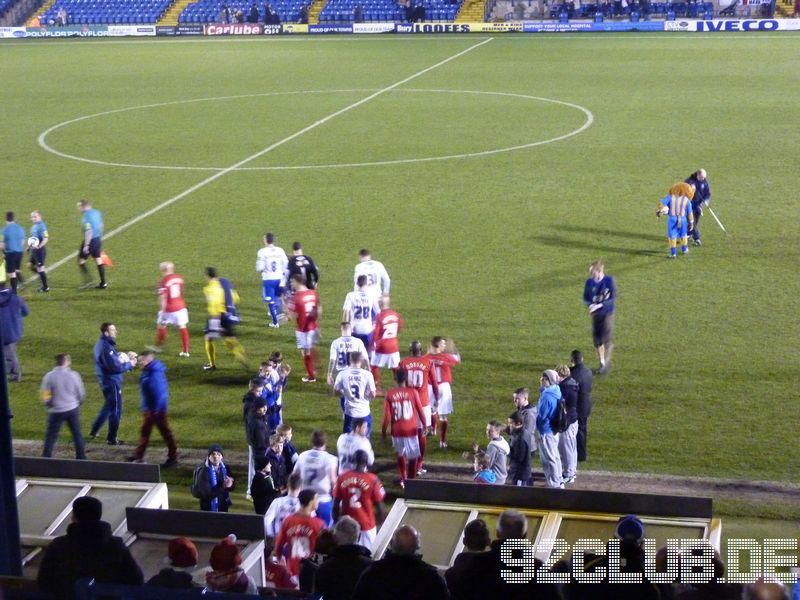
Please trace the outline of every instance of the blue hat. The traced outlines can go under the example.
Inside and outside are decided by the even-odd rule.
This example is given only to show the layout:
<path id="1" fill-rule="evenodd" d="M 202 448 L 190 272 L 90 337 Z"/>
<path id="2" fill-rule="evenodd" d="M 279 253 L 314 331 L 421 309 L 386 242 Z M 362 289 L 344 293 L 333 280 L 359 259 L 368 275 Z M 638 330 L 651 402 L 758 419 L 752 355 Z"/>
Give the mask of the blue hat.
<path id="1" fill-rule="evenodd" d="M 630 542 L 640 544 L 644 539 L 645 528 L 643 523 L 636 515 L 627 515 L 620 518 L 616 525 L 615 534 L 616 538 L 623 542 Z"/>

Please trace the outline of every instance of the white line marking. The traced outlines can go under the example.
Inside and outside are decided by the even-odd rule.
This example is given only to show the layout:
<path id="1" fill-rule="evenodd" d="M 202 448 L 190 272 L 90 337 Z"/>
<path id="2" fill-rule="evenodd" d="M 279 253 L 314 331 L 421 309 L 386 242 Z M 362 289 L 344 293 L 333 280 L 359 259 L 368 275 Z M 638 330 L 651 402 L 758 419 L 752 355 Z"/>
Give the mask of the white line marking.
<path id="1" fill-rule="evenodd" d="M 271 171 L 349 168 L 406 164 L 489 156 L 502 153 L 525 149 L 560 141 L 581 133 L 593 124 L 594 117 L 590 110 L 582 106 L 568 102 L 535 96 L 511 93 L 486 91 L 427 89 L 398 89 L 392 91 L 402 93 L 426 93 L 486 95 L 526 99 L 561 105 L 580 110 L 586 116 L 586 120 L 579 128 L 562 135 L 548 139 L 503 148 L 441 156 L 397 159 L 356 163 L 343 163 L 312 165 L 292 165 L 256 167 L 239 167 L 239 171 Z M 367 93 L 375 90 L 316 90 L 289 92 L 278 92 L 175 101 L 113 110 L 80 117 L 52 126 L 42 133 L 37 140 L 40 147 L 47 151 L 64 158 L 97 165 L 128 168 L 192 171 L 223 171 L 226 167 L 202 167 L 163 165 L 150 165 L 105 161 L 73 155 L 59 151 L 48 144 L 46 138 L 52 132 L 68 125 L 94 118 L 122 112 L 140 110 L 165 106 L 211 101 L 270 96 L 333 93 Z"/>
<path id="2" fill-rule="evenodd" d="M 337 117 L 350 111 L 390 91 L 415 79 L 460 57 L 490 42 L 494 38 L 488 38 L 397 82 L 375 92 L 364 98 L 341 109 L 274 143 L 260 151 L 245 158 L 225 169 L 210 176 L 173 197 L 142 213 L 105 234 L 102 239 L 106 240 L 113 237 L 152 215 L 164 209 L 231 172 L 318 127 Z M 76 251 L 58 260 L 49 267 L 47 271 L 52 271 L 78 256 Z M 33 276 L 28 281 L 33 281 L 37 278 Z"/>

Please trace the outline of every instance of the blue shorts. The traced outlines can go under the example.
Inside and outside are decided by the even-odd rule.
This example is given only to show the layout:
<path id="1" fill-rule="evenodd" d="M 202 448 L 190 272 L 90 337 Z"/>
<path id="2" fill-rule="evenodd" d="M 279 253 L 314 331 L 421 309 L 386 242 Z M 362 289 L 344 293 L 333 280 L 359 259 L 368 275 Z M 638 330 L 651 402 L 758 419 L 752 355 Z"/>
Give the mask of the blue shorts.
<path id="1" fill-rule="evenodd" d="M 323 502 L 319 502 L 316 511 L 316 516 L 324 521 L 327 527 L 331 527 L 333 523 L 333 500 Z"/>
<path id="2" fill-rule="evenodd" d="M 353 333 L 352 335 L 362 341 L 366 349 L 369 350 L 371 341 L 372 333 L 365 334 Z"/>
<path id="3" fill-rule="evenodd" d="M 350 433 L 352 430 L 352 421 L 356 418 L 345 414 L 344 419 L 343 433 Z M 368 425 L 367 436 L 368 438 L 371 433 L 371 426 L 372 420 L 371 414 L 363 417 L 366 421 Z"/>
<path id="4" fill-rule="evenodd" d="M 688 222 L 686 218 L 682 218 L 680 221 L 680 225 L 678 225 L 678 217 L 669 217 L 667 225 L 667 230 L 668 238 L 672 240 L 688 236 Z"/>
<path id="5" fill-rule="evenodd" d="M 280 302 L 280 280 L 262 280 L 262 298 L 264 302 Z"/>

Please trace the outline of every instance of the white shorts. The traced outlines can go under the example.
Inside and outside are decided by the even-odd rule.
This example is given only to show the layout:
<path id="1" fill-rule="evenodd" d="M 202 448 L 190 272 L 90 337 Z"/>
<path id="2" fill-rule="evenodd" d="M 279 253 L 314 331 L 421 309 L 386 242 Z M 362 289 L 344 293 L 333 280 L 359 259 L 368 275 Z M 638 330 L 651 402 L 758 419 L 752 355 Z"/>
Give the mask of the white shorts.
<path id="1" fill-rule="evenodd" d="M 180 328 L 186 327 L 189 321 L 187 308 L 184 308 L 174 312 L 167 312 L 159 311 L 157 318 L 157 326 L 165 326 L 169 325 Z"/>
<path id="2" fill-rule="evenodd" d="M 438 386 L 439 395 L 436 402 L 437 414 L 445 416 L 451 414 L 453 410 L 452 392 L 450 384 L 447 382 L 441 382 Z"/>
<path id="3" fill-rule="evenodd" d="M 371 551 L 376 535 L 377 528 L 374 527 L 366 531 L 362 530 L 358 539 L 357 544 L 362 546 L 366 548 Z"/>
<path id="4" fill-rule="evenodd" d="M 384 354 L 373 352 L 371 355 L 371 366 L 381 368 L 387 368 L 394 369 L 399 366 L 400 358 L 399 351 L 391 354 Z"/>
<path id="5" fill-rule="evenodd" d="M 295 330 L 297 347 L 303 350 L 310 350 L 318 343 L 319 337 L 319 333 L 318 329 L 306 332 L 296 331 Z"/>
<path id="6" fill-rule="evenodd" d="M 422 407 L 424 415 L 426 420 L 425 423 L 420 423 L 418 418 L 418 423 L 420 428 L 424 429 L 431 426 L 431 409 L 430 405 Z"/>
<path id="7" fill-rule="evenodd" d="M 398 456 L 403 456 L 410 459 L 420 458 L 420 454 L 419 440 L 417 436 L 409 437 L 398 437 L 392 436 L 392 444 L 394 449 Z"/>

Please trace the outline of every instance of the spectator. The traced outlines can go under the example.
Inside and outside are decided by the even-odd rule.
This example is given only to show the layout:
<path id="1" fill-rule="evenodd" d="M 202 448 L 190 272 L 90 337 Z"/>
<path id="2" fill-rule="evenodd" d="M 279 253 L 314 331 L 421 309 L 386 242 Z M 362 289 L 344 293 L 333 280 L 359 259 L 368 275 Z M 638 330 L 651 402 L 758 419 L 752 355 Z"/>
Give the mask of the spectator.
<path id="1" fill-rule="evenodd" d="M 559 386 L 567 412 L 567 429 L 559 434 L 559 443 L 558 447 L 562 465 L 563 475 L 563 484 L 573 483 L 576 477 L 577 455 L 577 437 L 578 425 L 577 406 L 579 390 L 579 384 L 571 377 L 570 368 L 566 365 L 560 365 L 556 370 L 560 378 Z"/>
<path id="2" fill-rule="evenodd" d="M 0 286 L 0 331 L 2 339 L 4 360 L 9 381 L 14 382 L 20 382 L 22 376 L 21 367 L 16 352 L 16 347 L 23 334 L 23 318 L 29 314 L 29 310 L 24 300 L 13 292 L 12 289 Z"/>
<path id="3" fill-rule="evenodd" d="M 270 464 L 272 477 L 276 488 L 281 491 L 286 489 L 290 467 L 286 462 L 283 452 L 283 438 L 278 434 L 273 434 L 269 439 L 270 445 L 265 454 L 266 457 Z"/>
<path id="4" fill-rule="evenodd" d="M 308 20 L 309 6 L 308 4 L 302 4 L 299 10 L 299 24 L 308 24 Z"/>
<path id="5" fill-rule="evenodd" d="M 56 25 L 62 27 L 68 25 L 68 19 L 67 12 L 64 6 L 61 6 L 57 13 L 56 21 Z"/>
<path id="6" fill-rule="evenodd" d="M 210 555 L 209 564 L 212 570 L 206 574 L 206 583 L 208 591 L 234 593 L 257 594 L 258 590 L 254 581 L 241 567 L 242 558 L 237 543 L 236 535 L 230 534 L 214 546 Z"/>
<path id="7" fill-rule="evenodd" d="M 592 390 L 593 376 L 591 371 L 583 362 L 583 358 L 582 353 L 578 350 L 573 350 L 571 356 L 571 363 L 570 372 L 571 376 L 578 384 L 578 395 L 576 409 L 578 420 L 578 430 L 576 438 L 577 460 L 581 462 L 586 460 L 587 456 L 588 424 L 588 419 L 591 413 L 592 407 Z"/>
<path id="8" fill-rule="evenodd" d="M 475 474 L 472 480 L 477 483 L 493 485 L 497 484 L 497 477 L 495 473 L 491 468 L 492 460 L 485 452 L 479 450 L 474 454 L 473 467 Z"/>
<path id="9" fill-rule="evenodd" d="M 143 412 L 143 422 L 141 428 L 140 441 L 132 456 L 126 459 L 130 462 L 142 462 L 148 445 L 153 426 L 157 427 L 167 446 L 168 452 L 167 460 L 162 464 L 162 468 L 169 468 L 177 466 L 177 445 L 168 420 L 168 410 L 169 392 L 165 366 L 160 360 L 156 359 L 153 352 L 148 350 L 142 353 L 139 357 L 137 363 L 142 368 L 140 376 L 141 407 Z"/>
<path id="10" fill-rule="evenodd" d="M 497 479 L 496 483 L 501 486 L 505 483 L 507 476 L 507 459 L 510 449 L 509 445 L 501 435 L 504 426 L 499 421 L 493 420 L 487 424 L 486 431 L 486 435 L 489 441 L 485 453 L 490 461 L 490 467 Z M 477 452 L 479 449 L 478 443 L 473 443 L 473 451 Z"/>
<path id="11" fill-rule="evenodd" d="M 254 403 L 253 408 L 248 415 L 246 426 L 246 438 L 250 451 L 249 455 L 254 457 L 254 460 L 259 457 L 265 457 L 270 444 L 270 432 L 266 417 L 266 413 L 267 409 L 265 400 L 259 396 Z"/>
<path id="12" fill-rule="evenodd" d="M 274 536 L 267 535 L 264 540 L 265 576 L 266 581 L 265 588 L 278 590 L 283 589 L 296 590 L 298 587 L 298 578 L 291 575 L 283 561 L 273 554 L 275 540 Z"/>
<path id="13" fill-rule="evenodd" d="M 253 24 L 260 22 L 260 16 L 257 4 L 253 2 L 249 11 L 247 21 Z"/>
<path id="14" fill-rule="evenodd" d="M 234 13 L 234 22 L 237 23 L 244 23 L 245 19 L 245 16 L 243 10 L 239 9 L 237 9 Z"/>
<path id="15" fill-rule="evenodd" d="M 326 560 L 337 544 L 332 529 L 323 529 L 318 536 L 312 552 L 300 561 L 299 584 L 299 590 L 304 593 L 308 594 L 312 593 L 316 576 L 318 569 Z"/>
<path id="16" fill-rule="evenodd" d="M 530 435 L 524 429 L 523 417 L 517 411 L 509 417 L 508 424 L 510 435 L 509 469 L 508 478 L 511 485 L 520 486 L 527 486 L 531 485 L 531 448 L 532 444 Z"/>
<path id="17" fill-rule="evenodd" d="M 764 581 L 763 578 L 758 581 L 753 583 L 747 584 L 744 588 L 742 596 L 743 600 L 790 600 L 790 593 L 784 584 L 777 580 L 771 581 Z"/>
<path id="18" fill-rule="evenodd" d="M 354 22 L 357 23 L 362 23 L 363 21 L 363 11 L 362 7 L 360 3 L 357 3 L 354 8 Z"/>
<path id="19" fill-rule="evenodd" d="M 66 535 L 58 537 L 45 549 L 37 577 L 39 587 L 60 599 L 75 599 L 75 582 L 81 579 L 90 578 L 102 583 L 110 583 L 137 586 L 143 584 L 143 573 L 120 537 L 113 536 L 110 524 L 102 520 L 102 502 L 91 496 L 81 496 L 72 503 L 72 521 L 68 526 Z"/>
<path id="20" fill-rule="evenodd" d="M 283 448 L 282 453 L 288 469 L 293 469 L 293 465 L 297 460 L 299 455 L 296 448 L 291 442 L 293 434 L 292 426 L 284 423 L 279 425 L 276 430 L 276 433 L 282 437 L 283 443 Z"/>
<path id="21" fill-rule="evenodd" d="M 235 481 L 230 475 L 223 461 L 223 451 L 220 445 L 214 444 L 209 447 L 206 460 L 199 474 L 198 483 L 200 498 L 200 510 L 215 512 L 228 512 L 228 508 L 232 505 L 230 494 L 234 487 Z"/>
<path id="22" fill-rule="evenodd" d="M 537 429 L 541 442 L 539 446 L 541 462 L 544 473 L 546 486 L 552 488 L 563 488 L 562 477 L 562 466 L 558 448 L 559 440 L 559 434 L 553 431 L 551 422 L 558 407 L 558 402 L 561 398 L 561 392 L 558 384 L 560 379 L 556 371 L 549 369 L 542 374 L 540 381 L 541 391 L 538 403 L 537 422 Z"/>
<path id="23" fill-rule="evenodd" d="M 450 597 L 445 581 L 435 568 L 422 560 L 420 536 L 414 528 L 408 525 L 402 525 L 393 534 L 388 551 L 382 559 L 374 562 L 365 569 L 358 581 L 352 596 L 352 600 L 403 600 L 422 599 L 431 600 L 446 599 Z"/>
<path id="24" fill-rule="evenodd" d="M 274 25 L 282 23 L 279 15 L 273 8 L 269 2 L 265 6 L 265 23 Z"/>
<path id="25" fill-rule="evenodd" d="M 527 539 L 527 518 L 522 514 L 514 509 L 504 511 L 498 518 L 496 531 L 498 540 L 491 542 L 489 551 L 474 553 L 463 567 L 463 575 L 452 583 L 450 590 L 453 600 L 479 600 L 492 599 L 513 600 L 518 599 L 556 600 L 562 598 L 555 585 L 532 581 L 528 583 L 506 583 L 501 575 L 501 570 L 508 568 L 501 559 L 501 545 L 508 539 Z M 537 558 L 533 563 L 538 572 L 544 565 Z"/>
<path id="26" fill-rule="evenodd" d="M 169 566 L 162 569 L 146 582 L 148 586 L 176 589 L 189 589 L 197 586 L 193 580 L 193 570 L 197 567 L 198 553 L 195 544 L 189 539 L 185 537 L 178 537 L 170 540 L 168 544 L 168 554 L 167 558 Z"/>
<path id="27" fill-rule="evenodd" d="M 222 4 L 220 10 L 219 17 L 219 23 L 226 24 L 230 23 L 230 11 L 226 4 Z"/>
<path id="28" fill-rule="evenodd" d="M 86 459 L 84 441 L 80 428 L 80 406 L 85 398 L 85 389 L 80 375 L 71 369 L 71 359 L 69 354 L 60 354 L 56 356 L 56 366 L 44 376 L 41 384 L 40 393 L 41 398 L 47 408 L 48 420 L 42 457 L 51 457 L 62 424 L 66 422 L 70 429 L 75 447 L 76 460 Z"/>
<path id="29" fill-rule="evenodd" d="M 275 538 L 280 530 L 281 524 L 286 517 L 296 512 L 300 507 L 298 496 L 301 489 L 301 478 L 299 473 L 292 473 L 288 478 L 287 494 L 274 499 L 270 505 L 265 516 L 265 535 Z"/>
<path id="30" fill-rule="evenodd" d="M 491 541 L 490 534 L 486 522 L 482 519 L 476 519 L 465 526 L 463 537 L 463 543 L 466 550 L 458 554 L 455 558 L 453 565 L 445 573 L 445 579 L 451 592 L 457 587 L 469 568 L 471 561 L 475 554 L 485 552 Z"/>
<path id="31" fill-rule="evenodd" d="M 259 401 L 263 394 L 264 384 L 264 380 L 260 375 L 263 370 L 263 362 L 262 369 L 257 376 L 251 379 L 248 386 L 248 392 L 242 397 L 243 422 L 247 439 L 249 439 L 248 429 L 251 415 L 255 409 L 256 402 Z M 248 487 L 246 493 L 246 497 L 250 498 L 250 484 L 255 473 L 254 464 L 254 448 L 248 441 L 248 470 L 247 477 Z"/>
<path id="32" fill-rule="evenodd" d="M 352 596 L 359 578 L 362 573 L 372 562 L 370 551 L 358 542 L 361 532 L 359 524 L 352 518 L 345 515 L 338 520 L 333 529 L 333 533 L 336 545 L 329 553 L 329 558 L 320 565 L 315 576 L 313 590 L 315 596 L 322 597 L 326 600 L 349 600 Z"/>
<path id="33" fill-rule="evenodd" d="M 536 415 L 537 411 L 535 406 L 529 403 L 529 389 L 524 387 L 516 389 L 513 395 L 514 404 L 516 408 L 523 420 L 523 426 L 525 431 L 529 434 L 531 441 L 531 452 L 534 453 L 537 451 L 535 438 L 536 424 Z"/>
<path id="34" fill-rule="evenodd" d="M 281 494 L 275 486 L 270 472 L 272 467 L 266 456 L 257 456 L 255 459 L 255 472 L 250 485 L 250 492 L 252 497 L 255 513 L 261 515 L 265 515 L 272 501 Z"/>

